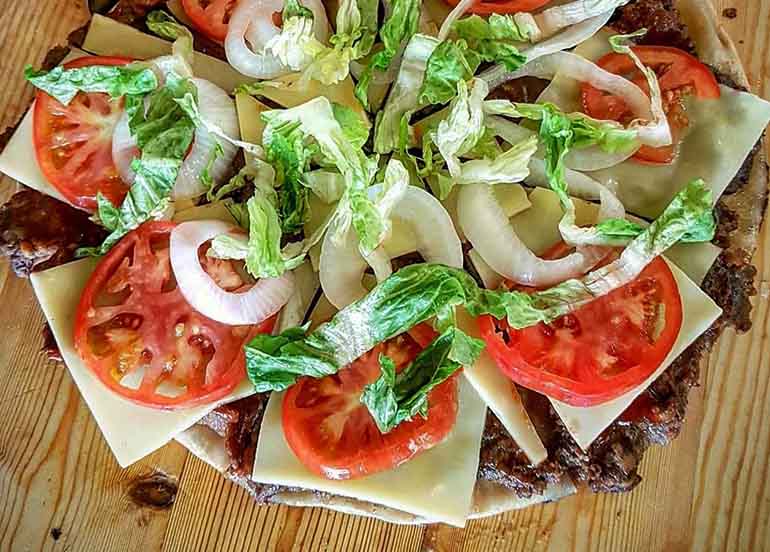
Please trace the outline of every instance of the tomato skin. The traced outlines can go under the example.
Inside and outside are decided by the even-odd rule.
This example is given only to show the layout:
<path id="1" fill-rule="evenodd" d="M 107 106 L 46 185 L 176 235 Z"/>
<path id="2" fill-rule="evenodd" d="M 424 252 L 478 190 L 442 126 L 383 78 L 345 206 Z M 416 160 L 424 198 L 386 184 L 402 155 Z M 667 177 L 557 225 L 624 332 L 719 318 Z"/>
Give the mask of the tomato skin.
<path id="1" fill-rule="evenodd" d="M 237 3 L 237 0 L 214 0 L 207 2 L 204 7 L 202 0 L 182 0 L 182 6 L 185 12 L 188 16 L 197 30 L 212 40 L 219 42 L 224 42 L 227 34 L 228 27 L 227 23 Z"/>
<path id="2" fill-rule="evenodd" d="M 644 64 L 656 70 L 672 134 L 673 144 L 656 148 L 643 145 L 631 158 L 641 163 L 656 165 L 671 163 L 675 159 L 677 149 L 676 145 L 683 130 L 688 124 L 681 101 L 683 95 L 693 94 L 700 99 L 718 99 L 720 95 L 719 86 L 712 72 L 695 57 L 680 49 L 666 46 L 634 46 L 633 50 Z M 581 102 L 585 113 L 595 118 L 621 121 L 631 118 L 630 110 L 622 98 L 608 95 L 587 83 L 581 85 Z M 612 73 L 627 76 L 649 95 L 646 81 L 633 64 L 631 58 L 624 54 L 610 52 L 599 59 L 596 64 Z"/>
<path id="3" fill-rule="evenodd" d="M 478 324 L 489 353 L 503 373 L 518 384 L 574 406 L 592 406 L 612 400 L 644 382 L 666 358 L 677 339 L 682 322 L 682 305 L 675 279 L 665 261 L 659 257 L 649 264 L 636 280 L 548 324 L 541 324 L 520 330 L 511 329 L 505 321 L 498 321 L 487 315 L 479 317 Z M 646 299 L 650 294 L 657 299 L 653 306 L 665 305 L 665 324 L 654 343 L 649 343 L 648 335 L 630 321 L 647 307 Z M 608 370 L 606 364 L 610 358 L 618 362 Z M 605 376 L 602 371 L 613 372 Z"/>
<path id="4" fill-rule="evenodd" d="M 128 234 L 100 261 L 83 290 L 75 318 L 74 336 L 75 348 L 87 367 L 105 386 L 118 395 L 142 406 L 171 410 L 211 403 L 226 396 L 245 378 L 245 354 L 241 345 L 255 334 L 272 331 L 275 317 L 253 327 L 232 327 L 213 321 L 194 311 L 184 299 L 170 276 L 167 249 L 154 250 L 154 243 L 166 239 L 176 223 L 152 220 Z M 164 395 L 158 388 L 165 382 L 183 386 L 184 392 L 176 396 Z M 144 370 L 137 388 L 120 383 L 123 376 Z M 174 356 L 162 356 L 157 353 L 173 351 Z M 110 331 L 118 336 L 113 342 Z M 135 292 L 139 297 L 132 301 Z"/>
<path id="5" fill-rule="evenodd" d="M 387 434 L 381 434 L 365 406 L 359 402 L 363 386 L 374 381 L 380 376 L 379 354 L 383 352 L 393 359 L 399 370 L 406 366 L 418 353 L 422 347 L 405 334 L 378 346 L 335 374 L 321 379 L 303 378 L 285 392 L 282 407 L 282 422 L 285 438 L 293 452 L 310 471 L 329 479 L 353 479 L 392 469 L 416 455 L 440 443 L 453 428 L 457 414 L 457 374 L 451 377 L 438 386 L 429 394 L 428 419 L 417 416 L 411 420 L 404 422 Z"/>
<path id="6" fill-rule="evenodd" d="M 469 8 L 467 12 L 480 15 L 489 15 L 494 13 L 505 14 L 533 11 L 547 4 L 551 0 L 507 0 L 497 1 L 491 0 L 489 1 L 479 1 Z M 445 0 L 451 5 L 457 5 L 460 0 Z"/>
<path id="7" fill-rule="evenodd" d="M 122 100 L 111 100 L 107 94 L 79 92 L 67 107 L 43 91 L 37 90 L 33 116 L 33 140 L 36 158 L 41 171 L 48 181 L 73 205 L 89 211 L 96 211 L 96 195 L 99 191 L 114 204 L 119 206 L 130 186 L 122 181 L 112 160 L 112 133 L 122 112 Z M 85 56 L 64 64 L 65 68 L 70 69 L 93 65 L 124 65 L 134 61 L 130 58 L 114 57 Z"/>

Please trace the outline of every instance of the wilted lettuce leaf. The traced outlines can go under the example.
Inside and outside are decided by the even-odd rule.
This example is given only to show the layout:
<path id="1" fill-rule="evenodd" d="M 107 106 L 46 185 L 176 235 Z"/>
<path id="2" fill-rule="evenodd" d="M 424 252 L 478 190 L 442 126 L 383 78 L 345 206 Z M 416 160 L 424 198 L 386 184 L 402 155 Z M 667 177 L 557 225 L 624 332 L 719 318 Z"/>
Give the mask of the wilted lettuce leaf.
<path id="1" fill-rule="evenodd" d="M 78 92 L 100 92 L 109 94 L 113 98 L 129 95 L 143 95 L 155 90 L 158 86 L 157 78 L 151 69 L 137 65 L 132 64 L 121 66 L 94 65 L 70 69 L 66 69 L 62 66 L 58 66 L 50 71 L 35 71 L 29 64 L 25 69 L 25 78 L 38 89 L 42 90 L 66 105 L 73 99 Z"/>

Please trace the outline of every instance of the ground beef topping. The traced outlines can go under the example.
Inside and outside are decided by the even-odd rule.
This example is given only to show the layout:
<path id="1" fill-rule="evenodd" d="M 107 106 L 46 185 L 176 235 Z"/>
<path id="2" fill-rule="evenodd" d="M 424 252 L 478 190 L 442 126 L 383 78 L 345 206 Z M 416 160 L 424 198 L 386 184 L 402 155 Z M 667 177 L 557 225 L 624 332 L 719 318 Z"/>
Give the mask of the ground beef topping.
<path id="1" fill-rule="evenodd" d="M 25 189 L 12 196 L 10 200 L 0 208 L 0 254 L 8 257 L 13 270 L 19 277 L 27 277 L 33 270 L 42 270 L 60 265 L 75 258 L 75 252 L 78 248 L 99 245 L 106 235 L 105 231 L 90 220 L 88 214 L 60 201 L 30 189 Z"/>

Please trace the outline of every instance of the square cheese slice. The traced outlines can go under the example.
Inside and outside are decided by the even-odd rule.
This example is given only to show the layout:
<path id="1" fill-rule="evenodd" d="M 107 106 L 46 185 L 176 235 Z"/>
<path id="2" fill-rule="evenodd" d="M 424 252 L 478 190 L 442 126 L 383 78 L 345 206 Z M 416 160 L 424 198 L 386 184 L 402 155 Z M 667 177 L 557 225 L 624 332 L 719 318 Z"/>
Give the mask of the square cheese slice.
<path id="1" fill-rule="evenodd" d="M 552 405 L 579 446 L 585 450 L 651 383 L 655 381 L 674 360 L 717 320 L 722 311 L 711 298 L 698 288 L 674 263 L 668 262 L 677 283 L 682 300 L 683 316 L 682 325 L 678 338 L 669 354 L 664 361 L 642 384 L 618 398 L 600 405 L 589 407 L 576 407 L 551 399 Z"/>
<path id="2" fill-rule="evenodd" d="M 259 482 L 312 489 L 383 505 L 462 528 L 471 510 L 471 503 L 478 467 L 480 444 L 485 422 L 486 408 L 484 403 L 463 377 L 459 381 L 459 406 L 456 424 L 444 442 L 404 463 L 395 469 L 358 479 L 343 481 L 326 479 L 312 473 L 304 467 L 291 450 L 284 437 L 281 420 L 282 393 L 273 393 L 268 403 L 260 432 L 252 478 Z"/>
<path id="3" fill-rule="evenodd" d="M 77 261 L 41 272 L 33 273 L 30 278 L 34 290 L 72 377 L 121 467 L 126 467 L 161 447 L 182 431 L 190 427 L 218 405 L 250 395 L 254 392 L 252 384 L 246 379 L 229 395 L 216 403 L 183 410 L 165 411 L 140 406 L 119 397 L 105 387 L 81 360 L 74 347 L 73 333 L 75 315 L 82 291 L 99 259 L 90 258 Z"/>

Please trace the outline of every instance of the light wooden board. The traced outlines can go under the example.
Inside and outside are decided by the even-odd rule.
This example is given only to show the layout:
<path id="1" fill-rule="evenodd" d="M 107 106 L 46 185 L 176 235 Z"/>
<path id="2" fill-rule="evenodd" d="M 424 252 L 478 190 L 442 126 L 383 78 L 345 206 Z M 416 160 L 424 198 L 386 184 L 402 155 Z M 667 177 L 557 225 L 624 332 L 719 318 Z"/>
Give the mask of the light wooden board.
<path id="1" fill-rule="evenodd" d="M 770 550 L 770 433 L 767 422 L 770 412 L 770 230 L 766 224 L 755 262 L 759 270 L 753 331 L 739 337 L 727 332 L 712 354 L 700 388 L 693 391 L 684 431 L 671 446 L 649 450 L 642 465 L 643 482 L 631 495 L 586 495 L 470 523 L 464 531 L 445 526 L 403 527 L 323 510 L 256 506 L 247 494 L 174 443 L 126 470 L 119 469 L 63 366 L 45 362 L 40 353 L 43 318 L 27 282 L 13 277 L 5 263 L 0 264 L 0 522 L 0 550 L 313 550 L 463 551 L 512 550 L 652 550 Z M 17 121 L 33 95 L 20 76 L 25 63 L 39 64 L 47 50 L 88 19 L 81 0 L 51 0 L 26 2 L 0 0 L 0 130 Z M 770 3 L 764 0 L 716 0 L 717 12 L 735 7 L 737 18 L 719 18 L 736 43 L 754 89 L 767 98 L 770 94 Z M 180 484 L 175 504 L 170 508 L 156 509 L 136 505 L 128 494 L 138 480 L 159 471 Z M 9 197 L 14 185 L 9 179 L 0 182 L 0 202 Z"/>

